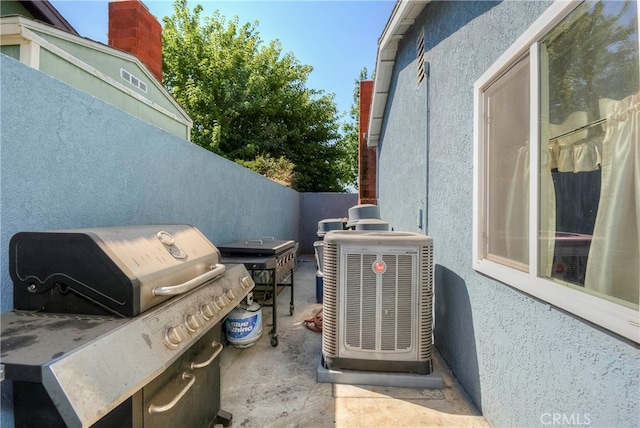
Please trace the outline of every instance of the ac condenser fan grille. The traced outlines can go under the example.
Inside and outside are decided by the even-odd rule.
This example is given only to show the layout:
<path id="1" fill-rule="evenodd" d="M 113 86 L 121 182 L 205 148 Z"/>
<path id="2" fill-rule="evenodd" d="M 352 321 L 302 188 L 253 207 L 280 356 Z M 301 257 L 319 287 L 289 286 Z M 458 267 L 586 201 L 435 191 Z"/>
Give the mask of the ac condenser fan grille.
<path id="1" fill-rule="evenodd" d="M 345 330 L 345 344 L 351 348 L 374 351 L 405 351 L 411 349 L 413 336 L 412 315 L 412 292 L 414 264 L 412 256 L 396 255 L 383 255 L 382 259 L 386 266 L 386 271 L 381 275 L 380 288 L 378 289 L 377 275 L 370 269 L 379 256 L 375 254 L 346 254 L 346 280 L 344 284 Z"/>
<path id="2" fill-rule="evenodd" d="M 346 333 L 345 342 L 351 346 L 358 348 L 371 349 L 375 349 L 375 334 L 367 334 L 367 330 L 372 330 L 366 328 L 363 337 L 363 318 L 365 325 L 368 322 L 375 322 L 375 295 L 371 299 L 370 292 L 367 300 L 366 291 L 370 289 L 375 290 L 376 282 L 375 276 L 372 271 L 368 274 L 362 270 L 362 255 L 351 254 L 347 255 L 346 272 L 346 294 L 345 305 L 352 310 L 347 309 L 345 319 Z M 364 257 L 369 259 L 369 265 L 375 261 L 375 256 Z M 365 259 L 364 263 L 368 263 Z"/>
<path id="3" fill-rule="evenodd" d="M 412 272 L 414 268 L 411 256 L 391 256 L 385 255 L 382 260 L 388 265 L 387 272 L 383 275 L 382 286 L 382 334 L 383 338 L 381 350 L 407 350 L 411 348 L 412 326 Z"/>

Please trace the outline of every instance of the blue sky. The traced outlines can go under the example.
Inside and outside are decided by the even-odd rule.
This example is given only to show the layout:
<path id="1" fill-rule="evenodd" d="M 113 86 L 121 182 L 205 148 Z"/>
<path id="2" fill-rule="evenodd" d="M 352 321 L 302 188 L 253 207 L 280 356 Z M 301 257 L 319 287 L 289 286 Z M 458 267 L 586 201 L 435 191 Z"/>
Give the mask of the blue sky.
<path id="1" fill-rule="evenodd" d="M 370 76 L 374 71 L 377 49 L 377 42 L 389 18 L 394 5 L 395 0 L 361 0 L 357 1 L 337 0 L 302 0 L 292 1 L 258 0 L 188 0 L 188 7 L 192 10 L 195 5 L 201 4 L 204 9 L 200 16 L 210 16 L 216 8 L 229 19 L 238 14 L 240 23 L 259 21 L 258 30 L 264 43 L 279 38 L 284 52 L 292 52 L 300 62 L 315 67 L 307 82 L 307 87 L 335 94 L 335 99 L 339 112 L 347 112 L 353 102 L 353 89 L 362 67 L 367 67 Z M 108 0 L 49 0 L 55 7 L 82 36 L 107 44 L 108 40 Z M 162 24 L 162 17 L 173 14 L 173 0 L 147 0 L 143 2 Z"/>

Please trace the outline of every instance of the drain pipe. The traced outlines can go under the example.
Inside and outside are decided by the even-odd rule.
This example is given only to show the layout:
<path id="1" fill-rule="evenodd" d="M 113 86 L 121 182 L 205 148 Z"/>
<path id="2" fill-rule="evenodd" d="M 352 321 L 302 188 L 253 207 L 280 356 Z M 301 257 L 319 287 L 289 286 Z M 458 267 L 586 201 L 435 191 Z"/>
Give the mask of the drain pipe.
<path id="1" fill-rule="evenodd" d="M 426 149 L 425 158 L 425 198 L 424 209 L 419 209 L 419 227 L 424 235 L 428 235 L 429 201 L 429 184 L 430 165 L 429 161 L 430 149 L 430 101 L 429 103 L 430 95 L 430 63 L 425 60 L 424 63 L 426 100 L 426 138 L 425 145 Z"/>

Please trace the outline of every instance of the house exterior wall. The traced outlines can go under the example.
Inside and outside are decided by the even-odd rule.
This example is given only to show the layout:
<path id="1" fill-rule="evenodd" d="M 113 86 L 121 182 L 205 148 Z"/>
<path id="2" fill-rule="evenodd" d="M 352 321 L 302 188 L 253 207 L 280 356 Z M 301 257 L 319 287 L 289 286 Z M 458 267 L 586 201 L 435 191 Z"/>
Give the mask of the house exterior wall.
<path id="1" fill-rule="evenodd" d="M 385 120 L 382 126 L 381 138 L 378 144 L 378 194 L 381 218 L 389 222 L 392 229 L 423 233 L 426 215 L 427 181 L 427 90 L 428 84 L 424 82 L 418 86 L 416 66 L 416 34 L 413 30 L 402 39 L 407 41 L 398 52 L 385 113 Z"/>
<path id="2" fill-rule="evenodd" d="M 154 125 L 162 128 L 181 138 L 188 139 L 189 133 L 187 125 L 174 120 L 106 83 L 70 63 L 54 53 L 41 49 L 40 70 L 70 84 L 142 119 Z M 165 93 L 158 89 L 150 77 L 135 63 L 114 55 L 110 55 L 100 50 L 95 50 L 82 45 L 47 34 L 35 32 L 40 36 L 69 53 L 80 60 L 94 67 L 131 90 L 136 92 L 160 106 L 177 117 L 183 117 L 183 113 L 178 110 Z M 147 84 L 147 92 L 142 91 L 124 80 L 119 76 L 121 67 Z"/>
<path id="3" fill-rule="evenodd" d="M 65 82 L 143 120 L 148 123 L 161 128 L 183 139 L 189 139 L 189 130 L 187 126 L 148 106 L 143 102 L 132 97 L 85 71 L 74 66 L 55 54 L 44 49 L 40 49 L 40 71 L 57 79 Z M 133 87 L 119 77 L 121 67 L 138 77 L 145 76 L 135 64 L 118 58 L 110 58 L 97 52 L 89 52 L 85 50 L 79 57 L 84 61 L 98 68 L 103 67 L 104 72 L 133 91 Z M 173 106 L 169 107 L 162 100 L 166 99 L 166 95 L 159 95 L 160 91 L 147 79 L 143 79 L 148 85 L 148 93 L 137 92 L 178 116 L 177 110 Z"/>
<path id="4" fill-rule="evenodd" d="M 187 115 L 158 83 L 153 76 L 145 72 L 143 68 L 135 62 L 130 54 L 122 53 L 115 49 L 50 27 L 40 23 L 17 17 L 2 17 L 4 29 L 15 29 L 15 35 L 9 34 L 3 36 L 1 52 L 27 63 L 28 59 L 20 59 L 19 43 L 27 43 L 27 38 L 36 37 L 31 43 L 40 46 L 37 69 L 107 102 L 153 125 L 164 129 L 180 138 L 190 139 L 191 120 Z M 146 92 L 120 77 L 122 68 L 146 85 Z M 141 100 L 106 81 L 110 79 L 130 91 L 140 95 Z M 36 36 L 20 36 L 20 25 Z M 88 71 L 78 64 L 83 63 L 96 70 Z"/>
<path id="5" fill-rule="evenodd" d="M 95 67 L 115 80 L 123 84 L 166 109 L 177 116 L 183 115 L 168 98 L 166 94 L 156 87 L 151 80 L 138 65 L 133 62 L 114 55 L 107 54 L 103 51 L 99 50 L 95 50 L 82 45 L 47 34 L 36 32 L 37 34 L 81 60 Z M 122 67 L 147 84 L 147 93 L 142 91 L 125 81 L 120 76 L 120 70 Z M 65 73 L 69 73 L 71 68 L 76 68 L 61 58 L 59 58 L 54 69 L 52 66 L 51 72 L 57 73 L 53 76 L 64 81 Z M 108 49 L 105 45 L 104 49 Z"/>
<path id="6" fill-rule="evenodd" d="M 378 151 L 379 204 L 382 217 L 396 230 L 415 230 L 416 207 L 426 203 L 426 233 L 434 238 L 435 256 L 435 344 L 462 385 L 493 426 L 549 426 L 558 414 L 563 425 L 579 425 L 628 427 L 637 426 L 640 409 L 640 354 L 637 346 L 505 285 L 479 274 L 472 269 L 473 121 L 473 83 L 550 5 L 551 1 L 451 2 L 431 2 L 403 38 L 397 56 Z M 416 87 L 416 36 L 421 27 L 425 33 L 425 60 L 430 64 L 427 87 Z"/>
<path id="7" fill-rule="evenodd" d="M 9 15 L 13 14 L 30 17 L 34 16 L 23 6 L 23 5 L 16 1 L 0 1 L 0 15 Z"/>
<path id="8" fill-rule="evenodd" d="M 20 59 L 20 46 L 18 45 L 2 45 L 4 46 L 0 46 L 0 51 L 1 53 L 11 57 L 18 60 Z"/>

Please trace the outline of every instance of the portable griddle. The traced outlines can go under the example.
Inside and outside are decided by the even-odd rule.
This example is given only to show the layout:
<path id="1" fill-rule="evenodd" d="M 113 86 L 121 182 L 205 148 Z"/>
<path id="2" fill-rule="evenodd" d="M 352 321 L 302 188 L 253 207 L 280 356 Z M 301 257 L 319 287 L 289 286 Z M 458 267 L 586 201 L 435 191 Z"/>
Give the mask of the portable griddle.
<path id="1" fill-rule="evenodd" d="M 270 332 L 270 342 L 273 347 L 278 346 L 277 323 L 277 295 L 285 287 L 290 287 L 291 291 L 290 304 L 290 316 L 294 311 L 294 271 L 296 255 L 299 246 L 294 240 L 276 240 L 270 237 L 257 239 L 247 239 L 228 243 L 217 247 L 221 253 L 223 262 L 230 264 L 243 264 L 250 273 L 256 285 L 254 292 L 262 306 L 272 306 L 272 328 Z"/>

